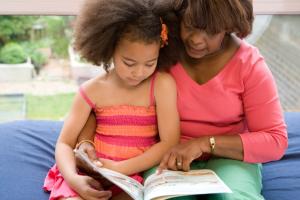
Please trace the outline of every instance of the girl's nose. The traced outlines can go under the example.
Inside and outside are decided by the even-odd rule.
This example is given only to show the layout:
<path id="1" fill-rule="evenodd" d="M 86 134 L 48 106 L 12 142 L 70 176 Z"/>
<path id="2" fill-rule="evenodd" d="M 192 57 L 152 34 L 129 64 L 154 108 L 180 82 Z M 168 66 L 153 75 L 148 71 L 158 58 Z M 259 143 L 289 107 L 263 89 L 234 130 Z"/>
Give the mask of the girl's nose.
<path id="1" fill-rule="evenodd" d="M 144 72 L 144 71 L 143 67 L 137 67 L 136 70 L 135 69 L 133 75 L 138 78 L 143 76 Z"/>

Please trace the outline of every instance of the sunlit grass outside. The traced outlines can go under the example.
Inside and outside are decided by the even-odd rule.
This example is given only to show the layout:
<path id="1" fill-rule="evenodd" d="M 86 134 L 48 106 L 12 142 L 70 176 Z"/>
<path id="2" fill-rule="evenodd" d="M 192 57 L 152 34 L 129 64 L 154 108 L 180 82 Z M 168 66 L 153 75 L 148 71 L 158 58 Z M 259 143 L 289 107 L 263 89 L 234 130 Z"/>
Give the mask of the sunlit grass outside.
<path id="1" fill-rule="evenodd" d="M 63 120 L 66 116 L 69 110 L 73 100 L 73 98 L 75 94 L 73 93 L 69 93 L 67 94 L 58 94 L 56 95 L 42 96 L 26 95 L 26 103 L 27 107 L 26 112 L 26 118 L 29 119 L 34 119 L 59 120 Z"/>

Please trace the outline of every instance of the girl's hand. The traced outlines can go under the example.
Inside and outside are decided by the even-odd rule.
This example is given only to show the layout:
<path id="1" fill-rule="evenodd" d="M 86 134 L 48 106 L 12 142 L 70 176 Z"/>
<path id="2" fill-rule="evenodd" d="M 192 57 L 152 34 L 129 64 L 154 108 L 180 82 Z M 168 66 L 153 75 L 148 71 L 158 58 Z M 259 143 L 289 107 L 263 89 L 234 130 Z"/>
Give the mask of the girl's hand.
<path id="1" fill-rule="evenodd" d="M 108 200 L 110 197 L 111 199 L 111 192 L 109 191 L 104 191 L 100 183 L 94 179 L 88 176 L 78 175 L 76 175 L 73 180 L 73 184 L 72 184 L 74 189 L 83 199 L 88 200 Z"/>
<path id="2" fill-rule="evenodd" d="M 207 137 L 200 137 L 202 138 L 192 139 L 186 142 L 179 144 L 174 147 L 167 153 L 165 155 L 160 163 L 160 164 L 157 170 L 157 173 L 161 173 L 161 171 L 165 169 L 178 170 L 189 171 L 190 169 L 190 165 L 192 161 L 198 158 L 204 153 L 209 153 L 210 151 L 210 147 L 209 138 Z"/>
<path id="3" fill-rule="evenodd" d="M 108 168 L 108 169 L 122 173 L 122 164 L 120 163 L 123 163 L 119 161 L 115 161 L 107 159 L 99 158 L 99 160 L 103 165 L 103 167 Z"/>
<path id="4" fill-rule="evenodd" d="M 104 165 L 102 166 L 111 170 L 115 171 L 128 176 L 131 175 L 137 172 L 132 172 L 132 165 L 129 164 L 130 160 L 131 159 L 120 161 L 115 161 L 107 159 L 100 158 L 99 161 Z"/>

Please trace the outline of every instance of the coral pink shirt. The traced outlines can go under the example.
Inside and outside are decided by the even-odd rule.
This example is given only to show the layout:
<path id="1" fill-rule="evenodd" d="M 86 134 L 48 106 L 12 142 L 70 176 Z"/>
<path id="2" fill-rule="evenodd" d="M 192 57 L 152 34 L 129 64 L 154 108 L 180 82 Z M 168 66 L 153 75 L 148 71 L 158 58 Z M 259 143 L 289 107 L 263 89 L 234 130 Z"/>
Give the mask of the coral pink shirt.
<path id="1" fill-rule="evenodd" d="M 280 159 L 284 153 L 287 146 L 287 132 L 277 91 L 274 79 L 263 58 L 256 48 L 242 41 L 241 45 L 233 57 L 217 75 L 207 82 L 200 85 L 191 78 L 180 63 L 171 68 L 171 73 L 177 83 L 178 97 L 178 106 L 181 124 L 181 139 L 186 140 L 197 137 L 207 135 L 226 135 L 239 134 L 242 140 L 244 151 L 244 161 L 253 163 L 264 162 Z"/>

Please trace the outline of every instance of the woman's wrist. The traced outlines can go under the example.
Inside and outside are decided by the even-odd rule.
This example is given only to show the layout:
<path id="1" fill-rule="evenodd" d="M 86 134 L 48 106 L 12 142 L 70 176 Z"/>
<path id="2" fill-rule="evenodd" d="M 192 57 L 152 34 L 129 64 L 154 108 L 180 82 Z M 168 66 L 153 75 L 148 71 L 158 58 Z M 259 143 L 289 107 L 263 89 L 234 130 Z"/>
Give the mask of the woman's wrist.
<path id="1" fill-rule="evenodd" d="M 91 145 L 95 148 L 95 145 L 93 141 L 91 140 L 85 139 L 80 141 L 76 144 L 75 149 L 79 149 L 82 144 L 87 144 L 87 143 Z"/>
<path id="2" fill-rule="evenodd" d="M 200 148 L 202 153 L 211 154 L 212 152 L 211 144 L 210 140 L 211 136 L 205 136 L 198 138 L 198 144 Z"/>
<path id="3" fill-rule="evenodd" d="M 212 136 L 210 137 L 209 138 L 210 147 L 211 151 L 211 152 L 209 153 L 213 155 L 215 150 L 216 143 L 215 138 L 216 137 Z"/>

